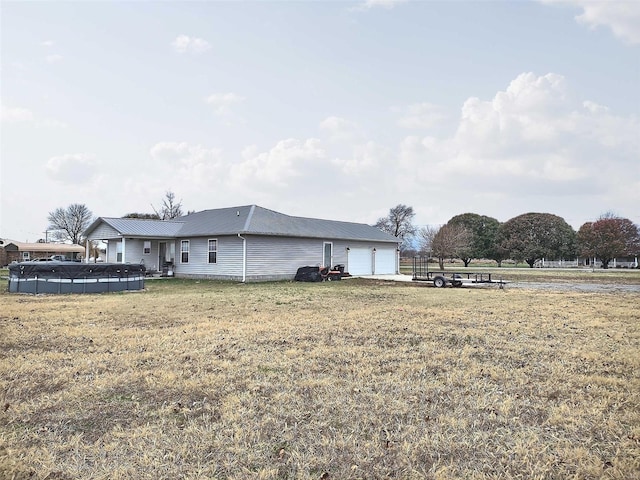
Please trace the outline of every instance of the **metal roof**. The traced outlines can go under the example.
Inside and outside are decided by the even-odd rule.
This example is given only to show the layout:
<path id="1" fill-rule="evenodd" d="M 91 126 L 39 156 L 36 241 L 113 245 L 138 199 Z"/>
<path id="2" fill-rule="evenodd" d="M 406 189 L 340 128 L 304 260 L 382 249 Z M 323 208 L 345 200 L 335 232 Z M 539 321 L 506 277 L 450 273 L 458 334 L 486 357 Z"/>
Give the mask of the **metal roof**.
<path id="1" fill-rule="evenodd" d="M 37 243 L 33 243 L 10 241 L 1 246 L 7 250 L 13 250 L 12 245 L 18 251 L 45 252 L 68 253 L 83 253 L 86 247 L 76 244 L 42 243 L 44 242 Z"/>
<path id="2" fill-rule="evenodd" d="M 101 221 L 115 229 L 121 236 L 142 237 L 175 237 L 177 233 L 183 225 L 183 222 L 177 221 L 168 221 L 145 219 L 100 217 L 89 226 L 84 233 L 85 236 L 99 225 Z"/>
<path id="3" fill-rule="evenodd" d="M 255 205 L 206 210 L 180 217 L 172 221 L 120 218 L 100 218 L 86 230 L 85 235 L 97 227 L 101 219 L 124 236 L 149 237 L 175 237 L 182 238 L 200 236 L 245 234 L 252 235 L 280 236 L 314 238 L 325 238 L 349 240 L 360 240 L 397 243 L 399 239 L 370 225 L 358 223 L 290 216 Z"/>

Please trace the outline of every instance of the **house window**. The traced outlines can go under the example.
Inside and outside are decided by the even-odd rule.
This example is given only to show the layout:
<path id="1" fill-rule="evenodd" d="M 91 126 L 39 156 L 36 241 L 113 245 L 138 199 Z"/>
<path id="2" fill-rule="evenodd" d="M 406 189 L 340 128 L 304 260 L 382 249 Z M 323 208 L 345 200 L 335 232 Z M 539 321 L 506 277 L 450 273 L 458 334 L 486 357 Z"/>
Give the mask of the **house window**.
<path id="1" fill-rule="evenodd" d="M 30 252 L 23 252 L 22 257 L 23 257 L 23 261 L 29 261 L 30 259 Z"/>
<path id="2" fill-rule="evenodd" d="M 208 263 L 213 264 L 217 263 L 217 239 L 209 239 L 208 242 Z"/>
<path id="3" fill-rule="evenodd" d="M 151 241 L 144 241 L 143 250 L 143 254 L 147 255 L 151 253 Z"/>
<path id="4" fill-rule="evenodd" d="M 188 263 L 189 259 L 189 240 L 182 240 L 181 243 L 181 263 Z"/>

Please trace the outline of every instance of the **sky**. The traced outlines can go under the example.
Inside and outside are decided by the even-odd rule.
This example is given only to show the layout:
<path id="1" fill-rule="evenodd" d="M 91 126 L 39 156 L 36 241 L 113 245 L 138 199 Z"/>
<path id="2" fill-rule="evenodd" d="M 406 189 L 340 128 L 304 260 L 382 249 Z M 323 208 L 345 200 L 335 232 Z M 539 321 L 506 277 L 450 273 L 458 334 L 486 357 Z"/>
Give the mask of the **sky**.
<path id="1" fill-rule="evenodd" d="M 562 217 L 575 229 L 609 211 L 640 225 L 640 2 L 587 0 L 501 1 L 335 1 L 173 2 L 169 1 L 15 2 L 0 2 L 0 161 L 0 238 L 31 242 L 45 237 L 48 213 L 77 202 L 86 205 L 95 216 L 119 217 L 129 213 L 151 213 L 160 207 L 166 192 L 173 192 L 185 212 L 253 204 L 291 215 L 374 224 L 398 203 L 413 207 L 416 226 L 445 224 L 452 216 L 471 212 L 505 221 L 528 212 L 551 213 Z"/>

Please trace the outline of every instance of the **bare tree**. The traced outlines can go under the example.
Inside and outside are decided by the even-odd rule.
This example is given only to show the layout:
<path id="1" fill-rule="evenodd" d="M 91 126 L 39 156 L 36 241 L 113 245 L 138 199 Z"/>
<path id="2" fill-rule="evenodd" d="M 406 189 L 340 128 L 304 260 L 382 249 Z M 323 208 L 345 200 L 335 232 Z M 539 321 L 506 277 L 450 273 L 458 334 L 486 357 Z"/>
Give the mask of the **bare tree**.
<path id="1" fill-rule="evenodd" d="M 429 225 L 419 229 L 417 233 L 419 245 L 419 250 L 420 254 L 430 256 L 433 250 L 432 245 L 433 245 L 433 241 L 441 226 L 435 226 Z"/>
<path id="2" fill-rule="evenodd" d="M 171 191 L 167 191 L 163 200 L 161 209 L 157 209 L 152 205 L 154 211 L 158 218 L 162 220 L 168 220 L 172 219 L 177 218 L 183 215 L 182 208 L 182 201 L 177 202 L 175 194 Z"/>
<path id="3" fill-rule="evenodd" d="M 159 220 L 160 218 L 158 214 L 156 213 L 145 213 L 131 212 L 133 213 L 129 213 L 122 217 L 123 218 L 136 219 L 148 219 Z"/>
<path id="4" fill-rule="evenodd" d="M 49 225 L 48 229 L 53 231 L 52 237 L 58 240 L 70 241 L 75 244 L 80 244 L 82 240 L 82 234 L 89 225 L 92 220 L 93 214 L 84 204 L 72 204 L 65 208 L 59 208 L 49 213 L 48 217 Z"/>
<path id="5" fill-rule="evenodd" d="M 461 252 L 469 249 L 471 244 L 472 236 L 470 232 L 465 226 L 457 224 L 446 224 L 440 228 L 433 238 L 432 245 L 432 250 L 438 259 L 440 269 L 444 269 L 444 258 L 457 258 L 461 257 Z"/>
<path id="6" fill-rule="evenodd" d="M 416 227 L 412 223 L 415 214 L 412 207 L 400 204 L 390 209 L 388 216 L 380 218 L 376 223 L 375 227 L 396 237 L 402 242 L 400 248 L 403 251 L 410 247 L 410 243 L 416 231 Z"/>
<path id="7" fill-rule="evenodd" d="M 85 243 L 85 248 L 87 243 L 88 243 L 89 251 L 89 258 L 93 258 L 93 263 L 97 263 L 99 257 L 101 252 L 100 253 L 99 243 L 98 241 L 94 241 L 86 240 Z"/>

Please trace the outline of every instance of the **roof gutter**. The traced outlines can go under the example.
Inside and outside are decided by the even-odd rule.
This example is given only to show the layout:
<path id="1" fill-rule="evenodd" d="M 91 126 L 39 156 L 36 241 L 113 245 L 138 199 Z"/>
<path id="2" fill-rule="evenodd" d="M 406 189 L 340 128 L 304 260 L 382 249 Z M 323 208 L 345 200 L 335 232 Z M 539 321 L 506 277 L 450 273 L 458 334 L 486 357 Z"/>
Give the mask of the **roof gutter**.
<path id="1" fill-rule="evenodd" d="M 243 242 L 243 251 L 242 272 L 242 283 L 246 283 L 246 273 L 247 259 L 246 242 L 246 238 L 242 237 L 240 233 L 236 234 Z"/>

